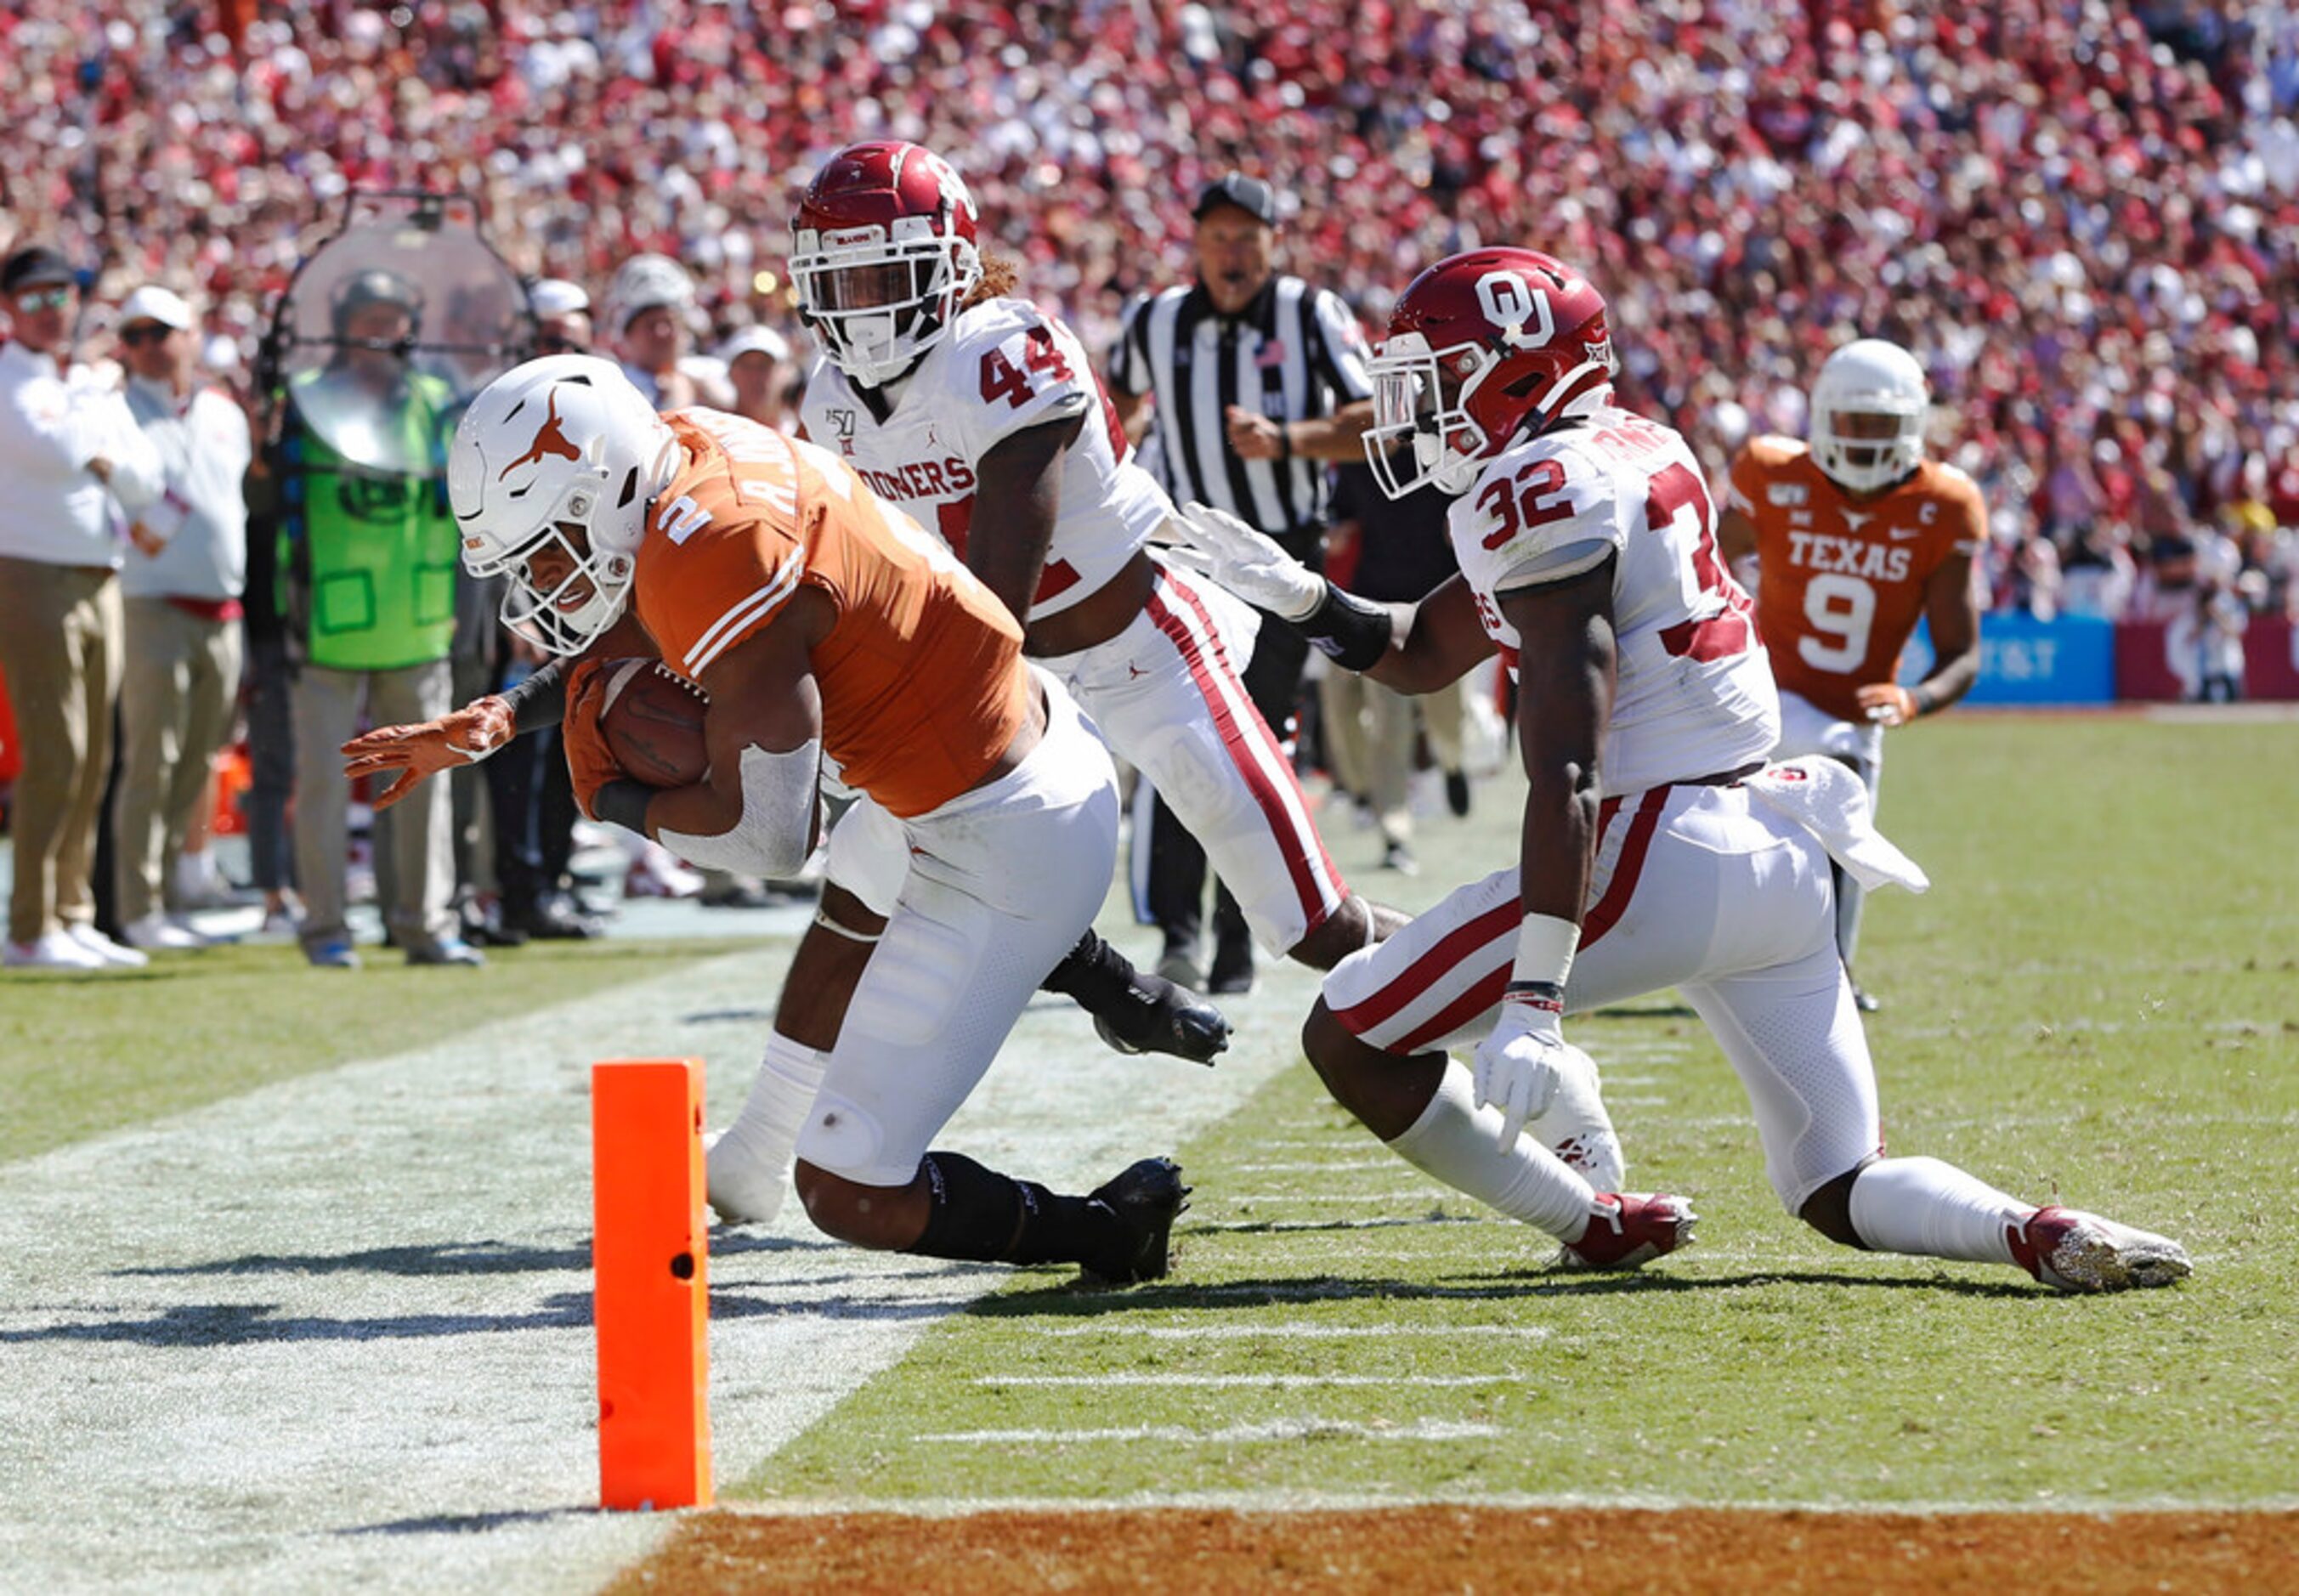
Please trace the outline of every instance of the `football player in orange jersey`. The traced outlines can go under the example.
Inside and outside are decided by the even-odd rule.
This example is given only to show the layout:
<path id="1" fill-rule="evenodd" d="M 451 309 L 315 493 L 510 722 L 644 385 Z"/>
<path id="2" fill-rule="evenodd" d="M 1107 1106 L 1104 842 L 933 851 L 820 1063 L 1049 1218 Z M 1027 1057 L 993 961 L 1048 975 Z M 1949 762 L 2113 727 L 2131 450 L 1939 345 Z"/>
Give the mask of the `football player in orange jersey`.
<path id="1" fill-rule="evenodd" d="M 1170 1160 L 1143 1159 L 1088 1196 L 1062 1196 L 928 1144 L 977 1083 L 1027 1001 L 1100 907 L 1114 863 L 1118 801 L 1108 756 L 1058 684 L 1022 661 L 1020 625 L 943 546 L 877 497 L 835 456 L 726 412 L 691 409 L 661 416 L 610 362 L 562 355 L 519 366 L 482 392 L 464 416 L 449 453 L 448 485 L 470 574 L 509 578 L 502 619 L 562 654 L 584 656 L 565 680 L 563 719 L 577 795 L 585 812 L 653 836 L 693 862 L 772 877 L 792 873 L 816 844 L 825 768 L 888 815 L 907 845 L 909 869 L 848 1006 L 808 1059 L 806 1090 L 784 1094 L 799 1194 L 819 1229 L 856 1245 L 978 1261 L 1077 1262 L 1097 1277 L 1124 1283 L 1166 1274 L 1171 1226 L 1188 1192 Z M 610 686 L 607 658 L 655 656 L 707 692 L 708 773 L 693 786 L 658 791 L 621 772 L 598 728 Z M 443 757 L 480 757 L 548 711 L 494 697 L 419 727 L 346 745 L 353 769 L 419 780 Z"/>
<path id="2" fill-rule="evenodd" d="M 1923 457 L 1929 387 L 1914 356 L 1895 344 L 1867 337 L 1840 347 L 1824 362 L 1810 395 L 1810 445 L 1770 435 L 1751 439 L 1731 466 L 1730 503 L 1718 526 L 1718 541 L 1730 564 L 1753 554 L 1759 572 L 1755 611 L 1781 695 L 1783 728 L 1775 760 L 1820 752 L 1849 765 L 1878 796 L 1885 732 L 1951 705 L 1971 689 L 1980 668 L 1979 619 L 1971 560 L 1987 537 L 1987 509 L 1972 479 L 1954 466 Z M 1848 970 L 1855 960 L 1864 889 L 1838 870 L 1838 945 Z M 1899 658 L 1920 619 L 1929 620 L 1935 659 L 1931 673 L 1912 688 L 1897 683 Z M 1855 980 L 1855 1002 L 1871 1012 L 1878 1004 Z"/>

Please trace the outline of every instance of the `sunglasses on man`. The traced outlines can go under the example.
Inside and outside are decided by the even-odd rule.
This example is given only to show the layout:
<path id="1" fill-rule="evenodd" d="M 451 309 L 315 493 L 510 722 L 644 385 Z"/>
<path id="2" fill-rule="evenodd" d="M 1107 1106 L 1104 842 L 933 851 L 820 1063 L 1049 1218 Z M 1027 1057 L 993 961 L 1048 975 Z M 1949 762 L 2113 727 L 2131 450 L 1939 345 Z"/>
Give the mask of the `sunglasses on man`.
<path id="1" fill-rule="evenodd" d="M 163 342 L 173 329 L 161 323 L 145 322 L 137 324 L 122 330 L 120 335 L 120 341 L 128 346 L 136 347 Z"/>
<path id="2" fill-rule="evenodd" d="M 17 307 L 22 312 L 37 312 L 63 308 L 71 303 L 75 291 L 69 286 L 60 286 L 27 290 L 14 295 Z"/>

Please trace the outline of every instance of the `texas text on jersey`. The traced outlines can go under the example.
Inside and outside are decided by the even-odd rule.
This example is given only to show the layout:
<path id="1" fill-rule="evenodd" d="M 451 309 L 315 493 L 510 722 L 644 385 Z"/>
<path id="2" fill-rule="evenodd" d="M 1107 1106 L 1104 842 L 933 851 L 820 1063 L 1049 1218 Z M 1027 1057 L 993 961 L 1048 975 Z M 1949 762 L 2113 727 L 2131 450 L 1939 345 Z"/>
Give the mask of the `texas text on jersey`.
<path id="1" fill-rule="evenodd" d="M 1130 448 L 1078 339 L 1064 324 L 1022 300 L 999 296 L 963 310 L 911 372 L 884 391 L 893 408 L 881 422 L 845 373 L 826 360 L 816 365 L 801 403 L 808 437 L 847 459 L 865 483 L 884 499 L 903 505 L 964 559 L 980 461 L 1001 440 L 1028 428 L 1083 414 L 1086 422 L 1063 458 L 1059 517 L 1028 617 L 1033 623 L 1092 595 L 1118 573 L 1171 512 L 1165 493 L 1131 458 Z"/>
<path id="2" fill-rule="evenodd" d="M 1880 495 L 1855 499 L 1825 476 L 1803 442 L 1767 436 L 1750 440 L 1730 469 L 1731 502 L 1755 526 L 1759 569 L 1756 614 L 1779 686 L 1843 720 L 1862 723 L 1866 713 L 1855 695 L 1860 686 L 1895 681 L 1900 654 L 1925 609 L 1927 583 L 1945 561 L 1976 552 L 1987 536 L 1984 502 L 1973 479 L 1954 466 L 1926 460 L 1906 478 Z"/>
<path id="3" fill-rule="evenodd" d="M 824 751 L 844 781 L 901 818 L 922 815 L 975 786 L 997 761 L 1028 717 L 1029 677 L 1019 663 L 1020 628 L 993 595 L 901 511 L 861 493 L 849 468 L 829 453 L 728 413 L 694 408 L 666 417 L 689 459 L 659 498 L 638 554 L 633 596 L 641 620 L 673 667 L 695 680 L 723 653 L 769 624 L 801 585 L 821 588 L 837 603 L 840 617 L 812 657 L 821 698 Z"/>
<path id="4" fill-rule="evenodd" d="M 1625 411 L 1609 407 L 1517 443 L 1490 461 L 1450 511 L 1449 534 L 1484 625 L 1513 670 L 1519 640 L 1495 595 L 1508 589 L 1562 578 L 1614 553 L 1614 626 L 1617 641 L 1617 681 L 1602 771 L 1605 792 L 1615 795 L 1738 769 L 1764 759 L 1780 735 L 1779 702 L 1747 597 L 1716 553 L 1714 507 L 1694 458 L 1681 435 Z"/>

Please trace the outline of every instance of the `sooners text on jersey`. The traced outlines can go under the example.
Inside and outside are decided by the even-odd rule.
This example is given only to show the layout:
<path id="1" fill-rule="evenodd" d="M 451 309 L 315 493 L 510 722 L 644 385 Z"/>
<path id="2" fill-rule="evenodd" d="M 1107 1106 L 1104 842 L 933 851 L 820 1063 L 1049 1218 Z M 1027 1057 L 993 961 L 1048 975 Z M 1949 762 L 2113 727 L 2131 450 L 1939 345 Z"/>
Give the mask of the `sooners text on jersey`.
<path id="1" fill-rule="evenodd" d="M 1731 467 L 1731 501 L 1755 525 L 1760 572 L 1756 611 L 1779 686 L 1844 720 L 1863 721 L 1857 687 L 1896 680 L 1900 653 L 1923 612 L 1927 584 L 1945 562 L 1976 550 L 1986 536 L 1985 510 L 1976 484 L 1960 469 L 1927 460 L 1905 480 L 1873 499 L 1855 499 L 1824 475 L 1802 441 L 1760 436 L 1745 447 Z"/>
<path id="2" fill-rule="evenodd" d="M 1000 296 L 966 309 L 895 391 L 894 411 L 880 423 L 842 371 L 825 360 L 812 372 L 800 408 L 809 438 L 847 459 L 865 484 L 936 531 L 963 559 L 981 460 L 998 442 L 1026 428 L 1083 414 L 1086 421 L 1067 453 L 1061 478 L 1059 514 L 1029 619 L 1051 615 L 1091 595 L 1114 578 L 1172 511 L 1163 489 L 1131 459 L 1128 445 L 1080 343 L 1064 324 L 1022 300 Z"/>
<path id="3" fill-rule="evenodd" d="M 903 512 L 879 501 L 835 455 L 728 413 L 694 408 L 666 416 L 689 460 L 658 499 L 639 551 L 633 597 L 640 619 L 670 666 L 697 680 L 727 651 L 771 624 L 801 585 L 819 587 L 837 604 L 838 619 L 811 656 L 820 696 L 824 750 L 847 785 L 867 793 L 897 817 L 921 815 L 975 786 L 1000 757 L 1028 714 L 1030 681 L 1019 658 L 1021 629 L 998 600 Z"/>
<path id="4" fill-rule="evenodd" d="M 1485 626 L 1513 672 L 1521 640 L 1500 610 L 1498 594 L 1589 569 L 1608 547 L 1615 553 L 1613 624 L 1616 639 L 1616 686 L 1601 778 L 1606 795 L 1619 795 L 1739 769 L 1766 757 L 1780 733 L 1779 702 L 1746 593 L 1726 570 L 1715 549 L 1715 510 L 1697 464 L 1680 434 L 1627 411 L 1607 406 L 1587 419 L 1519 442 L 1491 461 L 1448 512 L 1451 540 Z"/>

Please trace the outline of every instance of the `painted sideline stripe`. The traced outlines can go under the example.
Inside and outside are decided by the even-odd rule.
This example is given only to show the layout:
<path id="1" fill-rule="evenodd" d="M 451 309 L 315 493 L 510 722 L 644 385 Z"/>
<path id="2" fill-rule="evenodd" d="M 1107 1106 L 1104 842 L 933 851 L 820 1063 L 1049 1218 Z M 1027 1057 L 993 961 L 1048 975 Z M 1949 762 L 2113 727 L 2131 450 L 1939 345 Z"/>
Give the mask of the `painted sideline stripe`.
<path id="1" fill-rule="evenodd" d="M 1510 1373 L 1457 1376 L 1111 1373 L 1100 1375 L 982 1376 L 972 1377 L 974 1385 L 992 1387 L 1242 1387 L 1315 1388 L 1319 1387 L 1454 1388 L 1517 1381 L 1524 1376 Z"/>
<path id="2" fill-rule="evenodd" d="M 1410 1336 L 1414 1335 L 1455 1337 L 1484 1335 L 1515 1339 L 1541 1340 L 1553 1337 L 1555 1331 L 1548 1326 L 1481 1325 L 1443 1326 L 1329 1326 L 1297 1323 L 1282 1323 L 1268 1326 L 1150 1326 L 1125 1324 L 1073 1326 L 1013 1326 L 1030 1334 L 1062 1338 L 1130 1334 L 1160 1340 L 1238 1340 L 1275 1338 L 1332 1339 Z"/>
<path id="3" fill-rule="evenodd" d="M 1208 1431 L 1176 1426 L 1149 1426 L 1094 1429 L 1041 1428 L 924 1433 L 912 1438 L 920 1442 L 959 1444 L 1060 1444 L 1102 1441 L 1128 1442 L 1152 1441 L 1223 1445 L 1288 1442 L 1311 1438 L 1340 1437 L 1387 1442 L 1437 1442 L 1492 1437 L 1500 1434 L 1498 1426 L 1430 1420 L 1391 1426 L 1309 1418 L 1289 1418 L 1257 1424 L 1240 1425 Z"/>
<path id="4" fill-rule="evenodd" d="M 1545 1495 L 1509 1492 L 1377 1493 L 1279 1490 L 1181 1492 L 1142 1492 L 1092 1499 L 1034 1497 L 922 1498 L 894 1503 L 882 1498 L 818 1499 L 790 1503 L 721 1502 L 718 1510 L 746 1516 L 805 1517 L 896 1511 L 920 1518 L 959 1517 L 992 1513 L 1091 1514 L 1160 1509 L 1257 1513 L 1329 1512 L 1441 1505 L 1527 1511 L 1637 1510 L 1664 1512 L 1683 1509 L 1855 1517 L 1940 1517 L 1975 1514 L 2084 1515 L 2110 1520 L 2121 1516 L 2164 1512 L 2263 1515 L 2299 1511 L 2299 1495 L 2270 1497 L 2255 1501 L 2159 1497 L 2115 1499 L 2079 1496 L 2039 1500 L 1919 1500 L 1902 1504 L 1787 1500 L 1705 1499 L 1644 1493 Z"/>

